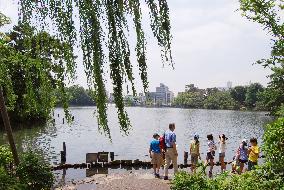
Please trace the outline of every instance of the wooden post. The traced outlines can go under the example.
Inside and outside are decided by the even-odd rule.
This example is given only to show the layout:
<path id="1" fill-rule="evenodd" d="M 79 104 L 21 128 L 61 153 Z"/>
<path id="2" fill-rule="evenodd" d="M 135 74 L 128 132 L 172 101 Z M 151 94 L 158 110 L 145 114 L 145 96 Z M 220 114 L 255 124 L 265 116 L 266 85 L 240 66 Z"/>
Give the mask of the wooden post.
<path id="1" fill-rule="evenodd" d="M 111 161 L 114 161 L 114 152 L 110 152 L 110 157 Z"/>
<path id="2" fill-rule="evenodd" d="M 184 165 L 187 165 L 188 159 L 188 152 L 185 152 L 184 150 Z"/>
<path id="3" fill-rule="evenodd" d="M 64 125 L 64 118 L 62 120 Z"/>
<path id="4" fill-rule="evenodd" d="M 0 105 L 1 113 L 3 121 L 7 135 L 10 146 L 13 156 L 13 157 L 16 167 L 19 163 L 19 159 L 16 148 L 12 132 L 12 128 L 11 127 L 9 118 L 6 107 L 3 93 L 2 88 L 1 86 L 0 88 Z"/>
<path id="5" fill-rule="evenodd" d="M 61 163 L 65 163 L 66 161 L 66 144 L 67 143 L 63 142 L 63 151 L 60 151 L 61 155 Z"/>

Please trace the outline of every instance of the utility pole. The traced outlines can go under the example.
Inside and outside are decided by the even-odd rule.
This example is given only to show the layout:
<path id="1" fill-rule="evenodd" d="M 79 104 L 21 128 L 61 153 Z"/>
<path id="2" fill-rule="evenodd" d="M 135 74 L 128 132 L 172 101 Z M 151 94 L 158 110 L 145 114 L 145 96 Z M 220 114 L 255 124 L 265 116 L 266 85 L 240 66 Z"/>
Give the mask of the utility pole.
<path id="1" fill-rule="evenodd" d="M 12 132 L 12 128 L 11 127 L 9 118 L 5 103 L 3 92 L 3 90 L 1 86 L 0 87 L 0 105 L 1 113 L 4 125 L 8 138 L 8 139 L 13 156 L 16 167 L 19 163 L 19 159 L 16 148 Z"/>

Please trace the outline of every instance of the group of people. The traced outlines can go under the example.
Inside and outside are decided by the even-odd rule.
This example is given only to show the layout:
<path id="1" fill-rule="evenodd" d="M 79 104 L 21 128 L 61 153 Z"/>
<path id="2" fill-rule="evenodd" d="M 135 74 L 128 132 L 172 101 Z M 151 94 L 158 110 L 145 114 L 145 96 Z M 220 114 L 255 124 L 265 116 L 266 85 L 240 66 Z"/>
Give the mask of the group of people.
<path id="1" fill-rule="evenodd" d="M 178 170 L 177 159 L 178 156 L 176 140 L 176 135 L 174 132 L 175 128 L 175 124 L 171 123 L 168 130 L 161 136 L 156 133 L 153 135 L 153 139 L 150 143 L 149 154 L 153 165 L 154 173 L 155 177 L 160 178 L 159 172 L 161 165 L 164 165 L 164 180 L 168 180 L 168 170 L 171 163 L 173 164 L 174 172 L 175 174 Z M 240 173 L 244 172 L 244 164 L 248 162 L 248 170 L 252 170 L 257 165 L 260 151 L 260 149 L 257 144 L 257 138 L 250 138 L 250 146 L 247 139 L 243 139 L 241 143 L 238 147 L 232 163 L 232 172 L 241 174 Z M 219 149 L 214 141 L 214 138 L 212 134 L 208 134 L 207 137 L 207 151 L 205 165 L 210 165 L 209 173 L 209 177 L 212 177 L 212 173 L 214 165 L 215 153 L 217 151 L 219 151 L 219 162 L 221 166 L 221 172 L 226 170 L 225 158 L 226 146 L 226 142 L 228 139 L 225 134 L 219 135 Z M 191 171 L 195 173 L 199 158 L 201 160 L 200 152 L 200 148 L 199 135 L 195 134 L 191 143 L 190 144 L 189 151 L 191 159 Z"/>

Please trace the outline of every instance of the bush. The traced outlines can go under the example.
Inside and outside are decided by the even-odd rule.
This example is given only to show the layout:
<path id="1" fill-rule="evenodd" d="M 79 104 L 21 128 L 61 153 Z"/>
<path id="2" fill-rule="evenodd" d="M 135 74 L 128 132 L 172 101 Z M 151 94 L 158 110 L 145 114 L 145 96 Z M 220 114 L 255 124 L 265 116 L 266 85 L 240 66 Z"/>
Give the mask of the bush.
<path id="1" fill-rule="evenodd" d="M 12 164 L 13 158 L 12 153 L 8 147 L 2 145 L 1 147 L 0 145 L 0 167 L 2 167 L 6 168 L 8 164 L 9 165 L 11 162 Z"/>
<path id="2" fill-rule="evenodd" d="M 21 183 L 27 185 L 29 190 L 30 189 L 37 189 L 35 190 L 50 189 L 52 186 L 54 181 L 54 177 L 50 167 L 36 154 L 31 152 L 27 152 L 26 154 L 25 152 L 20 163 L 16 170 L 17 175 L 19 178 Z"/>
<path id="3" fill-rule="evenodd" d="M 26 186 L 19 183 L 16 178 L 8 174 L 4 167 L 0 167 L 0 189 L 3 190 L 24 190 L 28 188 Z"/>
<path id="4" fill-rule="evenodd" d="M 267 175 L 267 172 L 265 168 L 261 168 L 256 170 L 244 173 L 243 175 L 225 173 L 218 175 L 212 179 L 206 177 L 206 175 L 202 173 L 199 173 L 191 175 L 186 172 L 181 172 L 175 175 L 172 185 L 171 189 L 174 190 L 202 190 L 200 189 L 209 190 L 254 190 L 277 189 L 284 189 L 283 179 L 276 175 Z"/>
<path id="5" fill-rule="evenodd" d="M 284 172 L 284 118 L 279 118 L 279 119 L 272 123 L 267 125 L 266 128 L 263 138 L 264 143 L 262 149 L 266 157 L 265 159 L 268 165 L 275 171 L 280 172 Z"/>

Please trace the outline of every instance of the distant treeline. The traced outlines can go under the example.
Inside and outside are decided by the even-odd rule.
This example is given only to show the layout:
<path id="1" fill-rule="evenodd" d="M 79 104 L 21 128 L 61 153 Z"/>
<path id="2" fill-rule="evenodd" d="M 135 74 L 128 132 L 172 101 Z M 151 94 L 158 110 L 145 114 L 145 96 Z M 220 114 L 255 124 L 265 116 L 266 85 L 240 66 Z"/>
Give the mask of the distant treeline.
<path id="1" fill-rule="evenodd" d="M 265 92 L 265 88 L 261 84 L 257 83 L 254 83 L 247 86 L 237 86 L 228 90 L 220 90 L 216 88 L 199 89 L 193 85 L 188 85 L 186 91 L 178 94 L 174 101 L 173 105 L 177 107 L 194 108 L 217 109 L 223 109 L 236 110 L 240 109 L 259 110 L 267 110 L 264 102 L 264 98 L 263 93 Z"/>
<path id="2" fill-rule="evenodd" d="M 66 94 L 67 92 L 69 106 L 94 106 L 96 105 L 92 95 L 93 91 L 86 89 L 81 86 L 77 85 L 72 85 L 74 86 L 66 87 Z M 62 101 L 61 103 L 60 98 L 57 98 L 57 106 L 60 107 L 62 106 Z"/>

